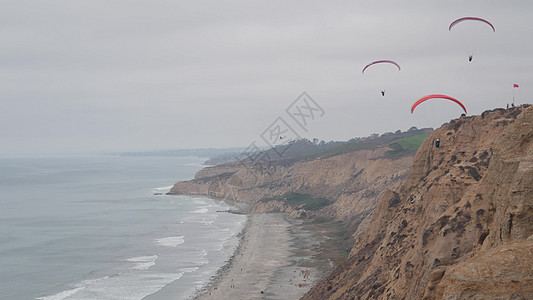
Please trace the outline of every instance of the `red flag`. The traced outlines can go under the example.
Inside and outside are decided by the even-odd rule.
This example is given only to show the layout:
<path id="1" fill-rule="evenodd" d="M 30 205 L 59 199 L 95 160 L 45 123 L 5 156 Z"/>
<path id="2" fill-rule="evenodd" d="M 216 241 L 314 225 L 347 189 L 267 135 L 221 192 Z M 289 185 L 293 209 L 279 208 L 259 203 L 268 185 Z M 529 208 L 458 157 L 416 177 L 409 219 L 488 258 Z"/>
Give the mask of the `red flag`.
<path id="1" fill-rule="evenodd" d="M 513 86 L 514 88 L 518 88 L 520 86 L 518 84 L 514 84 Z"/>

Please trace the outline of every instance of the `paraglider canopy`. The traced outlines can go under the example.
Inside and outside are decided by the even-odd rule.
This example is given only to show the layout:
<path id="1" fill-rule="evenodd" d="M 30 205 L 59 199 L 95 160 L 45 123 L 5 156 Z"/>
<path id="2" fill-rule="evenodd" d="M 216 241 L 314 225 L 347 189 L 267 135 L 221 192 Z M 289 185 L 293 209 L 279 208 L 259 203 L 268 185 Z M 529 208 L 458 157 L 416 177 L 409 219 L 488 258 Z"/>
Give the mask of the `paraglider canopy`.
<path id="1" fill-rule="evenodd" d="M 394 65 L 398 68 L 399 72 L 401 69 L 399 65 L 395 62 L 391 60 L 379 60 L 370 63 L 363 68 L 362 73 L 364 73 L 367 68 L 375 64 L 382 63 L 389 63 Z"/>
<path id="2" fill-rule="evenodd" d="M 425 96 L 421 98 L 414 103 L 411 108 L 411 113 L 413 113 L 415 108 L 421 103 L 431 99 L 445 99 L 450 100 L 458 104 L 463 109 L 466 114 L 467 112 L 465 106 L 458 100 L 452 97 L 445 95 L 437 94 L 433 94 L 431 95 Z"/>
<path id="3" fill-rule="evenodd" d="M 489 25 L 495 33 L 495 27 L 488 21 L 484 19 L 476 17 L 462 17 L 464 18 L 460 18 L 452 22 L 449 26 L 449 31 L 457 24 L 464 21 L 478 21 L 483 22 Z"/>

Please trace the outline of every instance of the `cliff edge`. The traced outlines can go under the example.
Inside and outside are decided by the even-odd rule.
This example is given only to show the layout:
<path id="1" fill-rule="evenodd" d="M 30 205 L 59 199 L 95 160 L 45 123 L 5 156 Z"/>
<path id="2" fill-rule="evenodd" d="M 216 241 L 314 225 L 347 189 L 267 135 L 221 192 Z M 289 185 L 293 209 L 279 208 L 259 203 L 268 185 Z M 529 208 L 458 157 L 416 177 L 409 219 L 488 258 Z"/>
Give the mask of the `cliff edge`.
<path id="1" fill-rule="evenodd" d="M 349 259 L 335 269 L 333 273 L 308 292 L 302 299 L 533 299 L 533 188 L 533 107 L 525 105 L 517 108 L 487 111 L 480 115 L 456 119 L 436 130 L 423 142 L 416 155 L 408 177 L 398 189 L 388 189 L 379 201 L 366 230 L 357 236 Z M 440 138 L 440 147 L 435 147 L 435 140 Z"/>

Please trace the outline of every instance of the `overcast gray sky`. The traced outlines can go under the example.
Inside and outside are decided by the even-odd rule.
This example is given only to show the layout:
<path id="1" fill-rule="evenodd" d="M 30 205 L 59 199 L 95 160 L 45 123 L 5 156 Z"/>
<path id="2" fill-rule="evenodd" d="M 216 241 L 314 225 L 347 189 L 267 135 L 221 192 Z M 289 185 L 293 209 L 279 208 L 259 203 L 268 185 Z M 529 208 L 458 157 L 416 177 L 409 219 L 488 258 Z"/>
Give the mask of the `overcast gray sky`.
<path id="1" fill-rule="evenodd" d="M 245 146 L 255 141 L 261 145 L 261 135 L 279 116 L 302 137 L 330 140 L 341 140 L 412 127 L 437 127 L 462 113 L 460 107 L 449 101 L 425 102 L 411 115 L 410 106 L 420 97 L 435 93 L 446 94 L 462 100 L 470 115 L 506 105 L 513 98 L 513 83 L 521 85 L 514 90 L 517 104 L 531 102 L 533 82 L 533 1 L 270 1 L 168 1 L 98 0 L 0 1 L 0 153 L 52 152 L 57 151 L 108 151 Z M 325 112 L 309 122 L 305 131 L 284 111 L 305 90 Z M 465 16 L 475 16 L 487 19 L 496 27 L 496 33 L 482 22 L 463 22 L 449 31 L 448 26 L 453 20 Z M 401 72 L 391 65 L 377 65 L 361 74 L 361 70 L 368 62 L 389 58 L 401 64 Z M 474 61 L 468 62 L 468 53 L 473 53 Z M 386 89 L 385 98 L 379 93 Z"/>

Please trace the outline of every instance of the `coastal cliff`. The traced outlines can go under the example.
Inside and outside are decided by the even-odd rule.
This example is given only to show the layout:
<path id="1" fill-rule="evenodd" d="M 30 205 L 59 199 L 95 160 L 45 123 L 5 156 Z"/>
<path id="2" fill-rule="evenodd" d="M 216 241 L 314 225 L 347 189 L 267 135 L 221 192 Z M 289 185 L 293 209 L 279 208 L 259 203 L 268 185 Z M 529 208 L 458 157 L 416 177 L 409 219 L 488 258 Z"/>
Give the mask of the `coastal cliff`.
<path id="1" fill-rule="evenodd" d="M 266 169 L 256 165 L 237 163 L 229 163 L 205 168 L 198 172 L 193 180 L 175 183 L 169 194 L 186 194 L 205 195 L 250 203 L 254 212 L 285 212 L 294 218 L 317 216 L 330 220 L 340 220 L 354 231 L 367 218 L 371 214 L 385 190 L 398 188 L 407 177 L 416 149 L 401 146 L 401 141 L 422 140 L 432 131 L 426 129 L 394 134 L 346 144 L 311 157 L 274 161 Z"/>
<path id="2" fill-rule="evenodd" d="M 358 232 L 349 259 L 336 268 L 331 274 L 308 292 L 302 299 L 533 299 L 533 178 L 533 107 L 526 105 L 516 108 L 487 111 L 480 115 L 456 119 L 436 130 L 422 144 L 415 157 L 407 179 L 397 188 L 389 187 L 380 199 L 366 229 Z M 440 148 L 435 147 L 435 140 L 440 138 Z"/>

